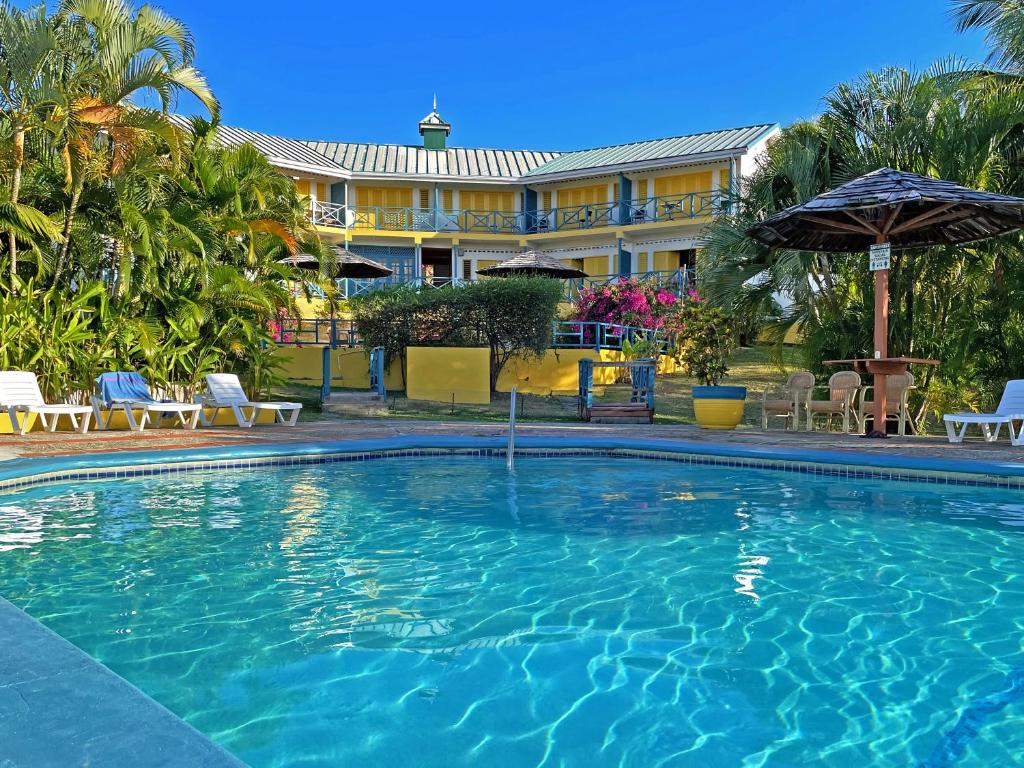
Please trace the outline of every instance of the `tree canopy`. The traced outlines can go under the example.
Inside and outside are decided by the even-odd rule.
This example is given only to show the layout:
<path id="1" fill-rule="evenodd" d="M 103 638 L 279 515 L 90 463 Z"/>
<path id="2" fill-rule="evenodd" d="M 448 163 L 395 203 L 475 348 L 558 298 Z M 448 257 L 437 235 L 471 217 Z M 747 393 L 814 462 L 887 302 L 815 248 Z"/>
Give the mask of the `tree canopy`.
<path id="1" fill-rule="evenodd" d="M 20 342 L 4 348 L 4 366 L 37 370 L 52 393 L 88 389 L 93 376 L 105 368 L 139 368 L 161 385 L 188 389 L 211 370 L 227 367 L 244 375 L 258 388 L 266 377 L 266 322 L 293 303 L 286 281 L 295 274 L 277 260 L 300 250 L 318 255 L 327 272 L 332 258 L 307 222 L 304 205 L 289 177 L 279 172 L 250 144 L 227 148 L 216 140 L 219 104 L 194 62 L 196 44 L 185 25 L 151 5 L 135 8 L 123 0 L 66 0 L 52 9 L 42 3 L 23 8 L 0 1 L 0 260 L 4 265 L 0 287 L 6 305 L 0 335 L 22 333 Z M 186 119 L 172 112 L 184 94 L 195 98 L 207 114 Z M 73 324 L 75 343 L 64 346 L 57 343 Z M 330 281 L 321 281 L 330 298 Z"/>
<path id="2" fill-rule="evenodd" d="M 747 236 L 745 230 L 754 222 L 878 168 L 887 167 L 945 179 L 970 187 L 1019 196 L 1024 195 L 1024 82 L 1015 75 L 1024 56 L 1024 32 L 1024 6 L 1018 3 L 955 2 L 952 11 L 963 27 L 985 26 L 994 47 L 989 67 L 945 60 L 920 73 L 895 67 L 867 73 L 827 94 L 819 117 L 787 126 L 770 144 L 733 202 L 732 212 L 717 218 L 709 228 L 700 273 L 702 295 L 739 314 L 782 294 L 791 302 L 785 316 L 770 328 L 779 342 L 793 326 L 801 330 L 807 366 L 822 372 L 821 360 L 868 355 L 872 349 L 873 285 L 864 254 L 829 255 L 796 251 L 770 251 Z M 894 252 L 890 274 L 890 349 L 901 354 L 941 359 L 939 369 L 927 372 L 918 402 L 921 412 L 992 402 L 1006 379 L 1024 377 L 1024 240 L 1019 232 L 959 247 L 935 247 Z"/>

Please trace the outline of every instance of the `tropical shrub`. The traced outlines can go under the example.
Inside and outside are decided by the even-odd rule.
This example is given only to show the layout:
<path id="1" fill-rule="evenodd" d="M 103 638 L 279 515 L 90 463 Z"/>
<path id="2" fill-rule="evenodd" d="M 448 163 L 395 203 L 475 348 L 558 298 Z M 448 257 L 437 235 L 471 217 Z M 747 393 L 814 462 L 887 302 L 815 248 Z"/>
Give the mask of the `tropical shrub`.
<path id="1" fill-rule="evenodd" d="M 685 374 L 700 381 L 703 385 L 717 385 L 728 371 L 728 360 L 734 348 L 731 318 L 720 308 L 703 301 L 692 301 L 685 304 L 675 318 L 679 324 L 676 330 L 675 353 Z"/>
<path id="2" fill-rule="evenodd" d="M 103 370 L 138 369 L 166 393 L 180 397 L 193 394 L 208 371 L 225 370 L 238 373 L 256 395 L 275 382 L 267 323 L 295 305 L 287 285 L 321 284 L 330 302 L 335 294 L 326 278 L 334 260 L 306 221 L 305 206 L 290 178 L 276 169 L 251 145 L 226 147 L 216 139 L 217 101 L 193 64 L 195 51 L 191 33 L 177 20 L 149 6 L 134 7 L 123 0 L 63 0 L 52 13 L 43 2 L 26 8 L 0 1 L 0 265 L 0 365 L 36 371 L 48 398 L 82 397 Z M 324 274 L 309 277 L 278 261 L 300 250 L 319 256 Z M 193 95 L 213 119 L 182 120 L 168 113 L 178 96 Z M 155 107 L 139 103 L 143 93 L 155 96 Z"/>

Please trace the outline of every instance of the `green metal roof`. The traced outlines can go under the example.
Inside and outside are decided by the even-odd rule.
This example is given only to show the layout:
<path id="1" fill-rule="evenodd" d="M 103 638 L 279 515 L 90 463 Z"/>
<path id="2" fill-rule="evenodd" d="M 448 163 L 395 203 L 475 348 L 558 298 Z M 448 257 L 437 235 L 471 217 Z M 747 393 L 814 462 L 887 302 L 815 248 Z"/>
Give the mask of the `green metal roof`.
<path id="1" fill-rule="evenodd" d="M 752 126 L 652 140 L 565 153 L 525 174 L 529 178 L 651 161 L 672 159 L 717 152 L 746 149 L 774 128 L 776 124 L 762 124 Z"/>
<path id="2" fill-rule="evenodd" d="M 547 176 L 570 173 L 584 173 L 604 168 L 662 160 L 681 160 L 709 153 L 745 150 L 775 128 L 774 124 L 757 125 L 564 153 L 544 151 L 488 149 L 455 147 L 439 150 L 429 150 L 417 145 L 380 144 L 295 140 L 228 126 L 218 126 L 217 137 L 228 144 L 250 142 L 273 162 L 289 167 L 302 167 L 330 175 L 345 171 L 358 174 L 405 176 L 409 175 L 498 180 L 534 179 L 541 181 Z"/>
<path id="3" fill-rule="evenodd" d="M 557 157 L 559 153 L 521 150 L 481 149 L 455 147 L 433 150 L 414 145 L 378 144 L 307 141 L 306 146 L 352 172 L 379 175 L 424 175 L 450 177 L 501 179 L 514 179 L 523 177 L 532 170 Z"/>

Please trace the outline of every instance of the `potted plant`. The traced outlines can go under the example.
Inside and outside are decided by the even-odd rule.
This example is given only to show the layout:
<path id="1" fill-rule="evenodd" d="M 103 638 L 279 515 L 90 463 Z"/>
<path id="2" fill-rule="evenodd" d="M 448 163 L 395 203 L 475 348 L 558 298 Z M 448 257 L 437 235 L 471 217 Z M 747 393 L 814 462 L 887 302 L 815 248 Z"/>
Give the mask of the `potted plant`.
<path id="1" fill-rule="evenodd" d="M 725 312 L 702 301 L 691 301 L 679 310 L 678 318 L 679 328 L 676 339 L 676 356 L 684 373 L 704 383 L 693 387 L 693 399 L 695 416 L 700 427 L 708 429 L 733 429 L 742 421 L 747 387 L 719 385 L 728 370 L 727 362 L 734 345 L 731 323 Z"/>

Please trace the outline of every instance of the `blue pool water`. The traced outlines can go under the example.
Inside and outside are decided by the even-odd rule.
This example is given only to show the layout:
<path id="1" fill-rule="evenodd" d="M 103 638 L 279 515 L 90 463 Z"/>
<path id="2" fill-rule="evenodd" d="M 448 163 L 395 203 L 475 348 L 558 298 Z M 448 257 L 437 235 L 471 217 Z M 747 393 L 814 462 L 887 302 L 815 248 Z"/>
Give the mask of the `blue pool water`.
<path id="1" fill-rule="evenodd" d="M 255 766 L 806 766 L 1000 766 L 1017 764 L 1024 752 L 1024 495 L 1011 491 L 832 479 L 746 470 L 607 458 L 521 458 L 512 477 L 499 459 L 435 457 L 56 486 L 0 497 L 0 593 Z"/>

